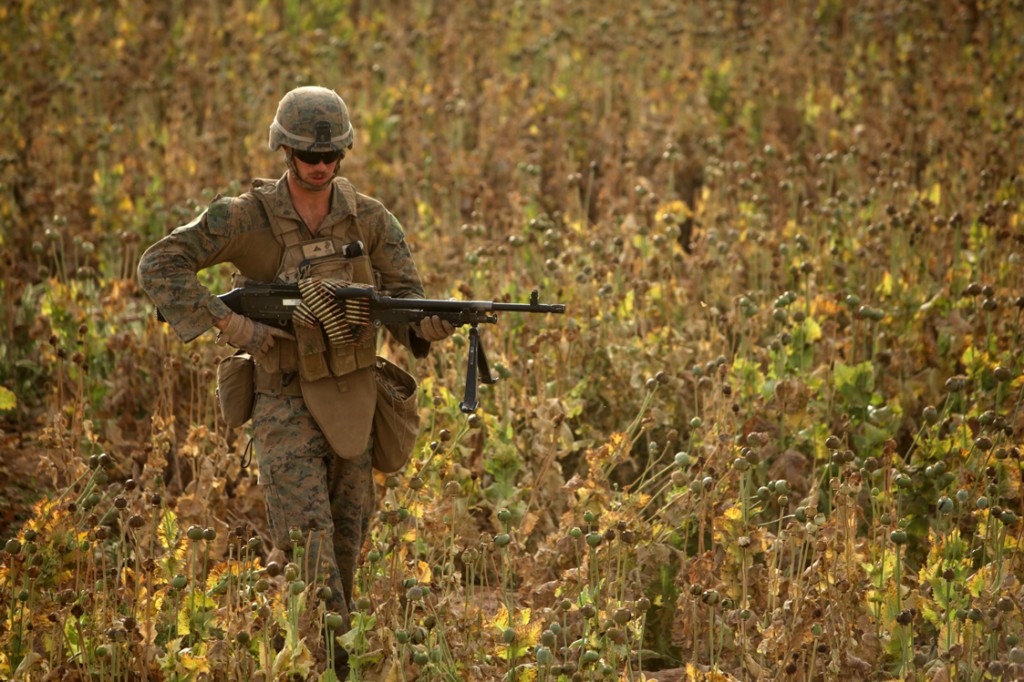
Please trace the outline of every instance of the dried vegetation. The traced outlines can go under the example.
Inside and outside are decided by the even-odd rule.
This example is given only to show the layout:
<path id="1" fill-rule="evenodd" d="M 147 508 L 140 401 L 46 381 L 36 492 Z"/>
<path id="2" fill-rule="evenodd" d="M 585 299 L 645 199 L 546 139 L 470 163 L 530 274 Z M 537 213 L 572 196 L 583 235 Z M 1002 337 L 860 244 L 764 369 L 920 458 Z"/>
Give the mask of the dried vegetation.
<path id="1" fill-rule="evenodd" d="M 205 340 L 185 347 L 157 322 L 132 277 L 140 248 L 193 217 L 217 193 L 238 193 L 250 177 L 279 175 L 281 160 L 265 151 L 266 125 L 282 92 L 305 82 L 335 87 L 351 104 L 358 140 L 344 171 L 360 189 L 385 201 L 403 222 L 433 297 L 524 299 L 533 287 L 570 307 L 564 319 L 506 319 L 484 332 L 500 382 L 484 392 L 481 411 L 468 419 L 457 411 L 466 344 L 459 337 L 413 368 L 422 381 L 423 440 L 406 472 L 381 481 L 381 509 L 359 572 L 354 628 L 342 635 L 357 680 L 1010 680 L 1024 674 L 1021 491 L 1024 210 L 1023 8 L 1019 0 L 814 2 L 349 2 L 160 3 L 24 1 L 1 7 L 0 296 L 0 400 L 5 468 L 31 457 L 41 496 L 25 521 L 8 525 L 0 558 L 0 677 L 21 679 L 182 680 L 330 679 L 321 628 L 339 625 L 323 608 L 319 588 L 268 555 L 254 472 L 240 465 L 248 436 L 220 425 L 211 389 L 218 349 Z M 211 289 L 226 287 L 229 268 L 206 273 Z"/>

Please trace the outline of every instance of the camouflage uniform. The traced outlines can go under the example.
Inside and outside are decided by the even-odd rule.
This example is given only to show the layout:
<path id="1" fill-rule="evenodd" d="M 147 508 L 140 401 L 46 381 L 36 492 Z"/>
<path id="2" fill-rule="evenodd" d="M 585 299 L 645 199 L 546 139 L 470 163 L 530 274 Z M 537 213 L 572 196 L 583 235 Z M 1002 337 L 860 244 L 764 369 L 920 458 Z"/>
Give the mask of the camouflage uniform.
<path id="1" fill-rule="evenodd" d="M 274 544 L 287 551 L 291 548 L 290 528 L 301 528 L 304 544 L 314 528 L 303 565 L 320 569 L 334 595 L 329 607 L 347 616 L 356 561 L 374 506 L 370 429 L 375 391 L 370 368 L 362 360 L 331 365 L 332 376 L 308 381 L 295 371 L 296 342 L 280 344 L 279 366 L 257 368 L 257 396 L 253 412 L 256 457 Z M 297 227 L 304 239 L 316 241 L 291 204 L 286 175 L 276 182 L 254 183 L 253 190 L 238 197 L 215 200 L 204 213 L 148 248 L 137 268 L 141 284 L 179 337 L 189 342 L 230 312 L 226 305 L 199 283 L 196 272 L 216 264 L 230 261 L 247 280 L 266 282 L 279 280 L 288 249 L 276 237 L 268 210 L 282 223 Z M 336 234 L 335 242 L 361 240 L 377 285 L 397 297 L 424 297 L 421 283 L 398 221 L 380 202 L 358 193 L 341 177 L 333 179 L 330 211 L 316 235 Z M 309 389 L 326 387 L 330 411 L 352 435 L 343 446 L 325 436 L 324 429 L 311 412 Z M 419 358 L 425 355 L 430 345 L 401 326 L 390 331 Z"/>

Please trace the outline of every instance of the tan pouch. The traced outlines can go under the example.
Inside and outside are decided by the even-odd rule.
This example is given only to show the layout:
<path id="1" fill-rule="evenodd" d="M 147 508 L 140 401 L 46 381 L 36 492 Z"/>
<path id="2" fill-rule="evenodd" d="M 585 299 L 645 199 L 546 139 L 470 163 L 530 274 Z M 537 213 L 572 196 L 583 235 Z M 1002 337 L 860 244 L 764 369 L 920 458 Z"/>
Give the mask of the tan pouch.
<path id="1" fill-rule="evenodd" d="M 372 366 L 351 372 L 342 377 L 328 377 L 315 381 L 301 380 L 301 392 L 306 406 L 324 434 L 334 452 L 344 459 L 354 459 L 363 454 L 369 444 L 375 404 L 374 370 Z"/>
<path id="2" fill-rule="evenodd" d="M 374 468 L 384 473 L 393 473 L 404 467 L 409 460 L 419 434 L 420 419 L 417 401 L 418 384 L 412 375 L 385 358 L 378 356 L 374 373 L 377 387 L 376 408 L 373 420 L 373 444 L 372 463 Z"/>
<path id="3" fill-rule="evenodd" d="M 216 393 L 225 423 L 231 428 L 239 427 L 251 418 L 255 395 L 254 374 L 255 364 L 251 355 L 242 351 L 238 352 L 221 360 L 218 366 Z"/>
<path id="4" fill-rule="evenodd" d="M 317 381 L 331 376 L 325 355 L 326 346 L 322 330 L 318 328 L 307 328 L 295 325 L 294 330 L 297 342 L 297 359 L 300 376 L 307 381 Z M 284 365 L 282 361 L 282 371 L 284 371 Z"/>

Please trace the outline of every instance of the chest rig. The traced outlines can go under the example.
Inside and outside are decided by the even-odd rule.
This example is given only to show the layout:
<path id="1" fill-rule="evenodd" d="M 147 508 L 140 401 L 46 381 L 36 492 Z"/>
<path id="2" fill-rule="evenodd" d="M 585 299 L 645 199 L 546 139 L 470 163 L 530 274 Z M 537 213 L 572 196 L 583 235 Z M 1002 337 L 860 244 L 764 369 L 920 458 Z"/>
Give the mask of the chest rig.
<path id="1" fill-rule="evenodd" d="M 279 185 L 268 183 L 255 186 L 253 193 L 263 204 L 275 238 L 283 248 L 283 254 L 276 278 L 277 282 L 294 283 L 311 278 L 331 279 L 370 285 L 374 284 L 374 274 L 354 208 L 354 191 L 347 181 L 339 178 L 334 181 L 335 201 L 347 201 L 353 210 L 340 219 L 334 219 L 333 209 L 316 236 L 311 234 Z M 376 364 L 376 339 L 374 334 L 355 343 L 331 344 L 320 325 L 311 327 L 293 324 L 294 341 L 282 339 L 275 344 L 276 356 L 268 359 L 262 372 L 291 377 L 297 372 L 303 381 L 312 382 L 329 377 L 342 377 L 355 371 Z"/>

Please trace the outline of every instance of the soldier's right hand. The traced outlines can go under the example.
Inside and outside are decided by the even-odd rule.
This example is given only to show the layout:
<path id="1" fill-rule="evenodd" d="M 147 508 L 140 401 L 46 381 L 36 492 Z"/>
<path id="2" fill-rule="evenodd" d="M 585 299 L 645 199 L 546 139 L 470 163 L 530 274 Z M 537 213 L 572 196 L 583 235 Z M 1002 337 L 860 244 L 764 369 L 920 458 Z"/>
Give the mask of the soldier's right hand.
<path id="1" fill-rule="evenodd" d="M 281 329 L 269 326 L 236 313 L 230 312 L 227 317 L 222 319 L 218 325 L 220 332 L 217 337 L 217 343 L 222 345 L 226 343 L 249 353 L 259 362 L 274 346 L 276 338 L 283 338 L 294 339 L 293 335 Z"/>

